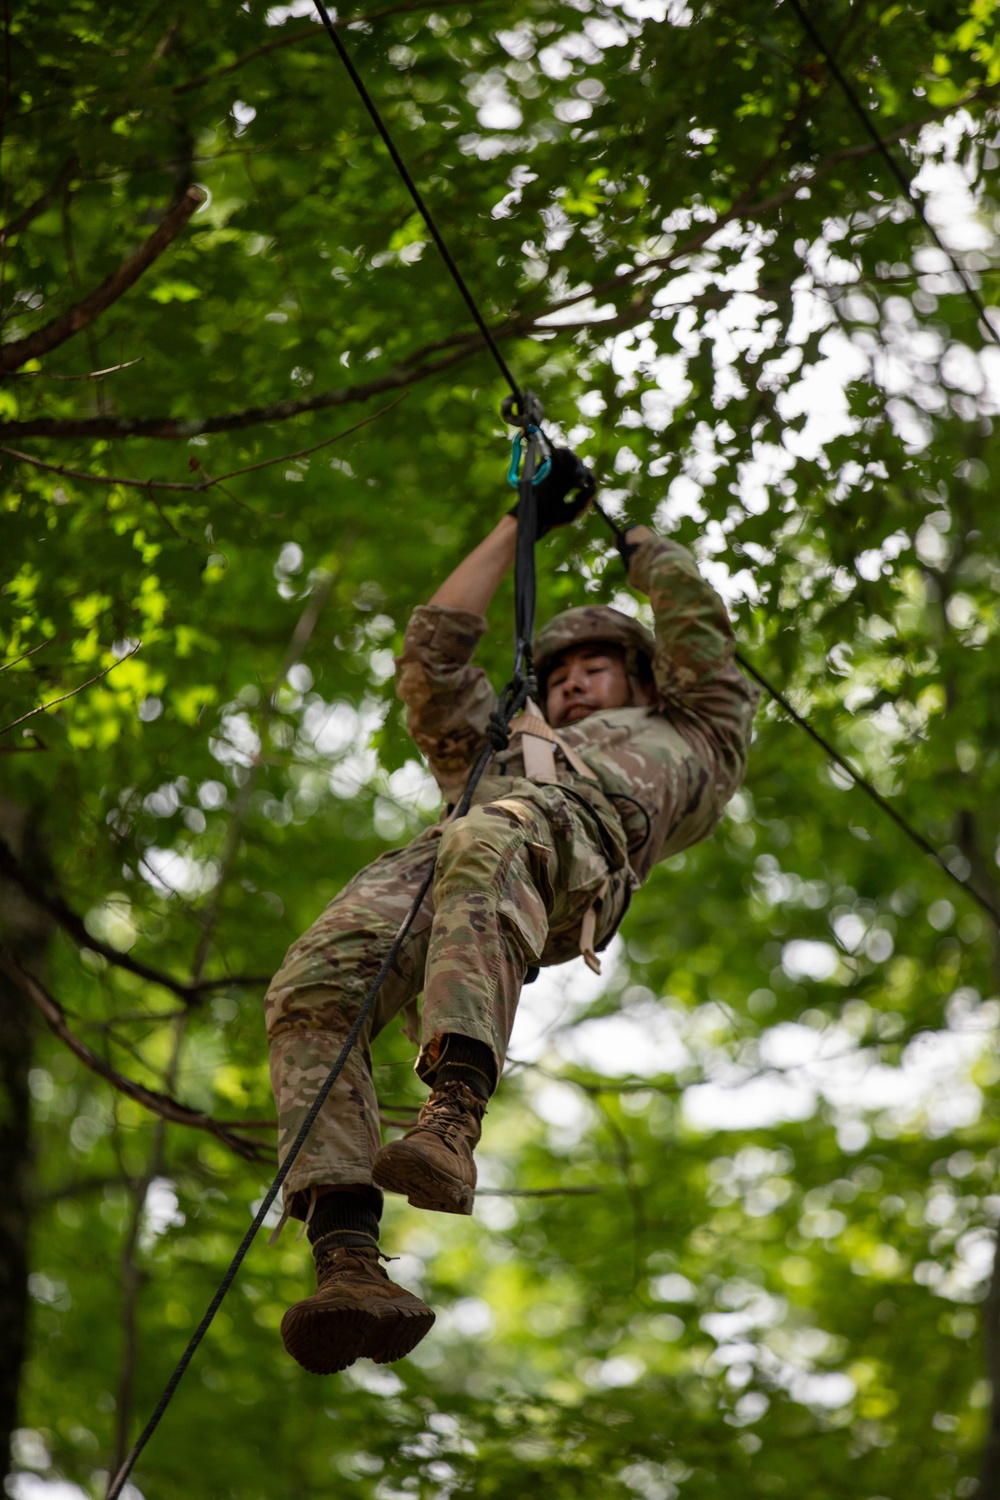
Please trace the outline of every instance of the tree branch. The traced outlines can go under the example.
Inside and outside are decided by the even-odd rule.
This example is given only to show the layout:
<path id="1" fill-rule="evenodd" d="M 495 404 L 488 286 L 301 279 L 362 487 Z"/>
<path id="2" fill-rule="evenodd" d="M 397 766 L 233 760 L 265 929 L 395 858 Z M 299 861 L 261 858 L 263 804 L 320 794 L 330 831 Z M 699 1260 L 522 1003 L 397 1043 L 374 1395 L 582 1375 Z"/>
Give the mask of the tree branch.
<path id="1" fill-rule="evenodd" d="M 79 160 L 74 154 L 66 161 L 54 180 L 34 201 L 11 219 L 0 230 L 0 243 L 4 243 L 12 237 L 23 232 L 33 220 L 48 209 L 62 194 L 69 185 L 79 166 Z"/>
<path id="2" fill-rule="evenodd" d="M 12 378 L 29 379 L 44 379 L 69 382 L 86 382 L 102 379 L 111 374 L 130 368 L 144 360 L 145 356 L 139 356 L 122 363 L 79 375 L 69 374 L 50 373 L 46 371 L 38 370 L 11 372 Z"/>
<path id="3" fill-rule="evenodd" d="M 367 401 L 370 397 L 428 378 L 480 352 L 485 347 L 479 333 L 453 336 L 422 347 L 381 377 L 366 383 L 260 407 L 202 418 L 148 417 L 37 418 L 0 423 L 0 441 L 35 436 L 54 438 L 120 438 L 137 437 L 176 440 L 281 421 L 318 410 Z M 498 340 L 549 329 L 559 333 L 563 325 L 546 325 L 543 319 L 588 299 L 613 295 L 638 279 L 671 268 L 704 246 L 726 223 L 741 217 L 759 219 L 792 201 L 797 194 L 839 166 L 871 155 L 878 149 L 869 141 L 833 153 L 817 164 L 811 173 L 786 184 L 768 197 L 750 204 L 744 195 L 716 218 L 699 226 L 693 234 L 662 257 L 651 260 L 534 312 L 512 317 L 492 330 Z M 978 89 L 953 104 L 942 106 L 885 134 L 885 141 L 898 141 L 974 102 L 996 98 L 1000 84 Z M 601 325 L 607 319 L 593 319 L 574 326 L 575 331 Z M 447 351 L 438 360 L 429 357 L 443 349 Z"/>
<path id="4" fill-rule="evenodd" d="M 147 1088 L 117 1071 L 96 1054 L 69 1029 L 62 1006 L 49 994 L 35 977 L 22 968 L 7 950 L 0 950 L 0 968 L 42 1015 L 50 1029 L 85 1066 L 132 1100 L 168 1122 L 183 1125 L 209 1133 L 229 1149 L 246 1160 L 257 1161 L 265 1159 L 268 1150 L 258 1143 L 235 1134 L 234 1129 L 201 1112 L 192 1109 L 169 1096 Z"/>
<path id="5" fill-rule="evenodd" d="M 669 269 L 699 249 L 723 227 L 736 218 L 758 219 L 793 200 L 797 194 L 843 164 L 870 156 L 880 149 L 870 142 L 864 142 L 836 151 L 818 163 L 811 173 L 786 184 L 768 197 L 751 204 L 745 192 L 728 209 L 710 221 L 706 221 L 693 235 L 662 257 L 653 259 L 553 304 L 532 318 L 532 323 L 537 324 L 540 319 L 591 298 L 607 295 L 652 271 Z M 882 139 L 890 143 L 899 141 L 944 118 L 973 102 L 995 97 L 1000 90 L 998 83 L 975 90 L 960 101 L 929 111 L 918 120 L 911 121 L 885 133 Z"/>
<path id="6" fill-rule="evenodd" d="M 48 893 L 21 867 L 7 843 L 0 837 L 0 872 L 16 883 L 33 903 L 49 913 L 78 946 L 99 954 L 111 964 L 165 989 L 190 1005 L 199 1003 L 207 992 L 227 986 L 242 987 L 259 987 L 268 984 L 270 976 L 238 975 L 200 980 L 196 983 L 179 980 L 103 942 L 89 933 L 82 918 L 68 905 L 61 895 Z"/>
<path id="7" fill-rule="evenodd" d="M 0 439 L 33 436 L 60 437 L 137 437 L 186 441 L 195 436 L 242 429 L 271 422 L 282 421 L 310 412 L 365 402 L 373 397 L 418 381 L 449 368 L 485 347 L 479 334 L 466 336 L 443 357 L 435 361 L 425 361 L 423 349 L 416 351 L 384 375 L 366 383 L 324 392 L 302 399 L 281 401 L 265 406 L 206 418 L 174 417 L 137 418 L 98 416 L 80 419 L 40 418 L 0 424 Z"/>
<path id="8" fill-rule="evenodd" d="M 404 393 L 383 408 L 346 429 L 307 448 L 249 465 L 214 478 L 210 477 L 198 483 L 176 481 L 142 480 L 117 476 L 103 475 L 48 463 L 34 456 L 0 444 L 0 452 L 19 461 L 58 476 L 85 482 L 143 490 L 155 490 L 175 492 L 201 493 L 239 477 L 269 467 L 303 458 L 362 429 L 399 405 L 410 392 Z M 198 469 L 202 465 L 195 459 Z"/>
<path id="9" fill-rule="evenodd" d="M 153 233 L 121 266 L 96 289 L 60 316 L 32 334 L 0 346 L 0 372 L 12 371 L 29 360 L 46 354 L 88 326 L 133 285 L 173 241 L 205 199 L 204 191 L 192 186 L 170 207 Z"/>
<path id="10" fill-rule="evenodd" d="M 41 705 L 37 706 L 0 729 L 0 736 L 23 723 L 28 719 L 75 696 L 106 676 L 126 661 L 140 649 L 140 641 L 130 651 L 97 674 L 68 692 Z"/>
<path id="11" fill-rule="evenodd" d="M 178 96 L 200 88 L 218 79 L 232 74 L 258 58 L 282 49 L 324 37 L 323 28 L 315 22 L 309 26 L 281 36 L 251 49 L 232 63 L 173 87 L 173 93 Z M 469 4 L 471 0 L 402 0 L 402 3 L 392 4 L 364 13 L 334 18 L 333 24 L 336 29 L 348 28 L 359 23 L 370 22 L 400 13 L 426 9 L 440 10 L 452 6 Z"/>

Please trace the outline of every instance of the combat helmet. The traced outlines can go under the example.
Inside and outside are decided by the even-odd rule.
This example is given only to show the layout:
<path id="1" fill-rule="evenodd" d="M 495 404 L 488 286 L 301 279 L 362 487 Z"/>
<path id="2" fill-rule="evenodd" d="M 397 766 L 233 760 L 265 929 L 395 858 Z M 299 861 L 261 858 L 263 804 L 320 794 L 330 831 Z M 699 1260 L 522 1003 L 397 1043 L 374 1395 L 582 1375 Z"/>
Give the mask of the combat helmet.
<path id="1" fill-rule="evenodd" d="M 613 607 L 593 605 L 571 608 L 556 615 L 544 625 L 535 638 L 533 655 L 541 702 L 544 708 L 547 678 L 561 652 L 589 643 L 614 645 L 624 650 L 626 672 L 633 691 L 638 685 L 647 686 L 652 682 L 652 668 L 655 646 L 653 634 L 644 624 Z"/>

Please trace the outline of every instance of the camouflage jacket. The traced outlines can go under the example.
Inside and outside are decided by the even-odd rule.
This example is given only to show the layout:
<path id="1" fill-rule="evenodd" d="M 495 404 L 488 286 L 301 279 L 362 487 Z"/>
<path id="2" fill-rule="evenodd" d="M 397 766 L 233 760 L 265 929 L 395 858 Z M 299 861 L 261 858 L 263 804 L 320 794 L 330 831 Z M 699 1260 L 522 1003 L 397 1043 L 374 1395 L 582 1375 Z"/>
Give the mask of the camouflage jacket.
<path id="1" fill-rule="evenodd" d="M 736 668 L 731 624 L 720 596 L 702 579 L 690 551 L 671 540 L 650 536 L 632 554 L 629 583 L 649 596 L 654 613 L 656 646 L 654 675 L 660 701 L 656 706 L 602 710 L 558 732 L 597 775 L 599 786 L 573 773 L 557 754 L 558 778 L 591 806 L 608 835 L 618 844 L 623 826 L 637 880 L 644 880 L 653 864 L 705 838 L 718 824 L 725 804 L 742 783 L 758 692 Z M 425 756 L 448 804 L 458 801 L 471 763 L 485 742 L 485 728 L 497 698 L 483 670 L 471 664 L 474 650 L 486 627 L 485 618 L 464 610 L 425 605 L 413 611 L 397 666 L 397 693 L 407 705 L 409 733 Z M 503 777 L 525 775 L 518 740 L 510 750 L 495 755 L 473 799 L 478 803 L 504 795 Z"/>

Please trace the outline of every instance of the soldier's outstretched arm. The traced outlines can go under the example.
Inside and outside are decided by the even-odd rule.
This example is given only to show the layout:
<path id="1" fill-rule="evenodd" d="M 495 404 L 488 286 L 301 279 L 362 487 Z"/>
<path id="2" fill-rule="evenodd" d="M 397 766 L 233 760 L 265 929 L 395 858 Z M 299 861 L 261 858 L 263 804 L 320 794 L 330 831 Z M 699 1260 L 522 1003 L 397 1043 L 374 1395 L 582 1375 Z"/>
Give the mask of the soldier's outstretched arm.
<path id="1" fill-rule="evenodd" d="M 514 562 L 517 528 L 516 505 L 453 571 L 429 601 L 429 605 L 464 610 L 481 615 L 485 613 L 501 581 Z M 591 472 L 572 450 L 554 447 L 549 452 L 550 468 L 548 475 L 536 489 L 536 513 L 537 535 L 540 539 L 553 529 L 570 524 L 584 512 L 595 490 L 595 481 Z"/>
<path id="2" fill-rule="evenodd" d="M 641 526 L 631 527 L 626 535 L 628 577 L 632 586 L 648 595 L 654 612 L 656 651 L 653 667 L 657 689 L 666 707 L 679 709 L 697 726 L 714 747 L 717 779 L 725 797 L 742 781 L 758 692 L 743 676 L 735 662 L 733 632 L 723 600 L 699 572 L 696 561 L 688 549 Z"/>
<path id="3" fill-rule="evenodd" d="M 416 608 L 408 625 L 402 654 L 397 660 L 396 692 L 407 706 L 407 725 L 414 742 L 424 754 L 447 802 L 454 803 L 460 795 L 471 763 L 485 741 L 485 729 L 497 699 L 483 671 L 471 663 L 474 650 L 486 627 L 485 614 L 502 579 L 514 563 L 518 527 L 514 513 L 504 516 L 452 572 L 424 606 Z M 551 472 L 536 492 L 538 535 L 571 522 L 583 512 L 593 491 L 593 478 L 571 450 L 553 449 Z"/>
<path id="4" fill-rule="evenodd" d="M 478 544 L 457 566 L 427 602 L 432 606 L 465 610 L 480 616 L 485 614 L 500 583 L 514 561 L 517 530 L 517 522 L 512 514 L 503 517 L 483 541 Z"/>
<path id="5" fill-rule="evenodd" d="M 497 700 L 485 673 L 472 663 L 473 652 L 486 627 L 485 613 L 503 577 L 513 564 L 517 529 L 515 517 L 508 515 L 463 559 L 425 605 L 417 608 L 409 621 L 402 654 L 397 660 L 396 692 L 407 706 L 407 726 L 414 741 L 425 757 L 447 803 L 458 801 L 472 760 L 484 742 L 487 722 Z"/>

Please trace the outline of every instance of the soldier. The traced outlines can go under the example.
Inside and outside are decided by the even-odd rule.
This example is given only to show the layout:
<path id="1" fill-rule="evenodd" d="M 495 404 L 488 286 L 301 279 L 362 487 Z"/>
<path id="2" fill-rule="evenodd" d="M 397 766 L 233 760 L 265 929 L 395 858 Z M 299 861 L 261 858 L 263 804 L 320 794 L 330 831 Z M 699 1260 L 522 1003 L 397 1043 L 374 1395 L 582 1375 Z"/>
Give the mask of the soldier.
<path id="1" fill-rule="evenodd" d="M 619 540 L 631 585 L 650 598 L 656 633 L 616 608 L 593 606 L 566 610 L 540 630 L 533 649 L 541 702 L 512 723 L 509 747 L 494 754 L 465 818 L 441 822 L 360 872 L 290 949 L 265 998 L 271 1069 L 284 1155 L 337 1056 L 381 962 L 435 857 L 435 878 L 371 1014 L 284 1185 L 285 1215 L 305 1220 L 316 1263 L 317 1291 L 285 1312 L 281 1333 L 288 1351 L 307 1371 L 332 1374 L 364 1355 L 381 1364 L 401 1358 L 428 1332 L 435 1315 L 420 1299 L 394 1284 L 378 1262 L 382 1190 L 402 1193 L 414 1207 L 471 1214 L 481 1122 L 500 1075 L 522 985 L 530 969 L 564 962 L 579 951 L 593 968 L 651 866 L 710 835 L 743 777 L 757 693 L 734 666 L 732 633 L 724 606 L 685 548 L 634 525 Z M 470 663 L 494 592 L 515 559 L 516 519 L 508 514 L 411 618 L 397 665 L 397 692 L 407 706 L 409 732 L 427 760 L 450 809 L 459 801 L 471 763 L 484 745 L 496 699 L 484 672 Z M 432 1090 L 411 1131 L 382 1148 L 369 1042 L 394 1016 L 414 1010 L 422 990 L 417 1074 Z M 569 450 L 555 450 L 551 475 L 538 488 L 539 534 L 575 518 L 593 495 L 593 476 Z"/>

